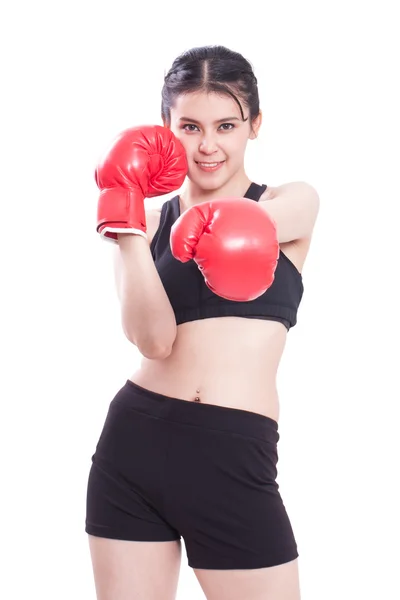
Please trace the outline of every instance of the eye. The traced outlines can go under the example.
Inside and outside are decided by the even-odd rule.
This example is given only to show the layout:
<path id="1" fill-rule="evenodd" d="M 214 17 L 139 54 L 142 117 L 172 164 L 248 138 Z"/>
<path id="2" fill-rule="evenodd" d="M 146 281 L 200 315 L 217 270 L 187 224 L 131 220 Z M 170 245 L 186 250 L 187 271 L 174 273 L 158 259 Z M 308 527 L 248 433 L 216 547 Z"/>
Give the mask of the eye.
<path id="1" fill-rule="evenodd" d="M 186 129 L 189 128 L 197 128 L 197 126 L 193 124 L 185 124 L 182 128 L 183 130 L 188 131 L 194 131 L 194 129 Z"/>
<path id="2" fill-rule="evenodd" d="M 231 123 L 223 123 L 220 127 L 224 128 L 223 129 L 223 131 L 228 131 L 232 130 L 235 126 Z"/>

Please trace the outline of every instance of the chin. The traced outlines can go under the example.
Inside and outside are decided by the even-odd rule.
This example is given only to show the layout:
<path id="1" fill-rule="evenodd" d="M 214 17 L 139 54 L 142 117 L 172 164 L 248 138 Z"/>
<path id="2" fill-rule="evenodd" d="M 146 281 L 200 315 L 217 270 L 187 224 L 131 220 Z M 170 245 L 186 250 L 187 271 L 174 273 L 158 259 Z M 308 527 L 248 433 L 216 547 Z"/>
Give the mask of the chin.
<path id="1" fill-rule="evenodd" d="M 199 186 L 202 189 L 206 191 L 218 190 L 222 187 L 231 179 L 231 175 L 226 176 L 226 173 L 222 176 L 216 173 L 214 177 L 207 174 L 203 177 L 199 176 L 193 177 L 189 176 L 192 182 Z"/>

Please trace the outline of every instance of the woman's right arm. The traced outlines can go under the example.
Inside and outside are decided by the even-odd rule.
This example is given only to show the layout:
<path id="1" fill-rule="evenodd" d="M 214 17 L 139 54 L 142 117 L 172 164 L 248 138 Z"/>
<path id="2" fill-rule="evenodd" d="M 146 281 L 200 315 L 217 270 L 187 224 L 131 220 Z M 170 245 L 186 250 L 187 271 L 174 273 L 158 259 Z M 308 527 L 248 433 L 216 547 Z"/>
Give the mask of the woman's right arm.
<path id="1" fill-rule="evenodd" d="M 165 358 L 170 354 L 176 335 L 176 322 L 173 310 L 155 266 L 150 249 L 151 240 L 158 225 L 160 215 L 160 211 L 148 211 L 146 217 L 147 222 L 148 240 L 141 235 L 127 234 L 118 234 L 118 243 L 115 254 L 114 267 L 116 287 L 121 306 L 121 320 L 123 329 L 126 336 L 133 344 L 137 346 L 142 355 L 151 359 L 160 359 Z"/>

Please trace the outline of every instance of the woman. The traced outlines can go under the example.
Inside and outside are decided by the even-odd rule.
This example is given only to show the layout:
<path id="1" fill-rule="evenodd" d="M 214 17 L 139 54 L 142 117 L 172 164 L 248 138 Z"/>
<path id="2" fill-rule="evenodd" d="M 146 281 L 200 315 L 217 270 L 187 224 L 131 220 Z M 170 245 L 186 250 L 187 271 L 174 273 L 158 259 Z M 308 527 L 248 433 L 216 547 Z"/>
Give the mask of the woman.
<path id="1" fill-rule="evenodd" d="M 169 600 L 176 597 L 181 556 L 181 535 L 185 542 L 188 559 L 208 600 L 299 599 L 298 551 L 293 531 L 276 483 L 279 404 L 275 379 L 289 329 L 294 326 L 303 291 L 302 272 L 319 207 L 319 197 L 313 187 L 303 182 L 283 185 L 275 189 L 252 182 L 245 173 L 244 158 L 248 141 L 256 138 L 261 124 L 257 82 L 249 62 L 239 54 L 222 47 L 193 48 L 176 59 L 165 79 L 162 95 L 162 126 L 135 128 L 121 134 L 95 173 L 99 187 L 98 232 L 116 243 L 115 270 L 124 332 L 144 355 L 139 370 L 133 373 L 113 399 L 94 456 L 89 478 L 86 521 L 98 599 L 123 600 L 134 597 Z M 235 211 L 243 206 L 243 259 L 250 279 L 231 275 L 226 289 L 227 256 L 218 256 L 212 243 L 201 260 L 193 247 L 198 243 L 204 210 L 211 211 L 207 233 L 218 220 L 224 222 L 223 233 L 214 235 L 228 237 L 239 221 Z M 255 239 L 260 243 L 264 231 L 270 282 L 261 287 L 264 274 L 251 259 Z M 188 179 L 184 192 L 165 202 L 160 210 L 144 210 L 144 199 L 179 189 L 186 175 Z M 280 252 L 274 264 L 274 242 Z M 220 198 L 228 199 L 225 207 L 217 205 Z M 213 277 L 218 289 L 213 290 L 209 278 Z"/>

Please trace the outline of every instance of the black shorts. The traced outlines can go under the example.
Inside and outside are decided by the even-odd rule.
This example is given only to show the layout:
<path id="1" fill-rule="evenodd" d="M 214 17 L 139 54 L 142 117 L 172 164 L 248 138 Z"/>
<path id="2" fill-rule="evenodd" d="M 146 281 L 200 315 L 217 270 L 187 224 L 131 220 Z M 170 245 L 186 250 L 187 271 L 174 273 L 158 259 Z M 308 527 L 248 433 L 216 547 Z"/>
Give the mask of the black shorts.
<path id="1" fill-rule="evenodd" d="M 205 569 L 251 569 L 275 566 L 298 558 L 297 546 L 289 519 L 278 489 L 277 479 L 277 463 L 278 423 L 272 419 L 254 412 L 168 397 L 145 389 L 128 380 L 110 403 L 106 420 L 92 459 L 87 493 L 86 533 L 96 536 L 130 541 L 169 541 L 184 538 L 189 567 Z"/>

